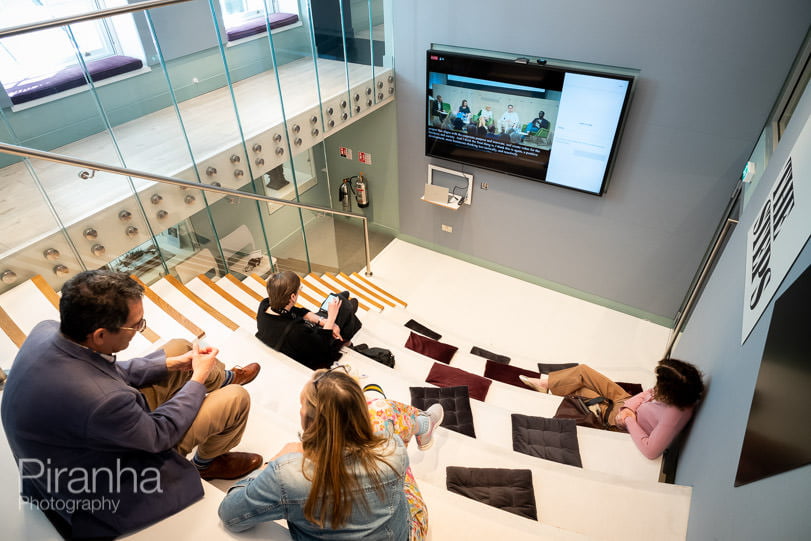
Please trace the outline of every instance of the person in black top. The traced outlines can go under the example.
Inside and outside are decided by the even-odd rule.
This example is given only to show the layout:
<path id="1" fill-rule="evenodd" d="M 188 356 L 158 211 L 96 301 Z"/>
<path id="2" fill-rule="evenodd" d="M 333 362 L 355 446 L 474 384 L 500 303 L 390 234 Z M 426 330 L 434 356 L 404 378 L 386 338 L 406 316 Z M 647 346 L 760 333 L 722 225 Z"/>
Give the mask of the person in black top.
<path id="1" fill-rule="evenodd" d="M 343 292 L 329 304 L 326 313 L 320 312 L 316 314 L 304 308 L 294 306 L 297 300 L 301 282 L 299 277 L 293 271 L 283 271 L 271 275 L 267 281 L 268 298 L 261 301 L 257 315 L 257 337 L 267 345 L 312 369 L 327 368 L 342 356 L 339 349 L 357 333 L 362 324 L 355 314 L 357 307 L 357 299 L 349 299 L 349 292 Z"/>

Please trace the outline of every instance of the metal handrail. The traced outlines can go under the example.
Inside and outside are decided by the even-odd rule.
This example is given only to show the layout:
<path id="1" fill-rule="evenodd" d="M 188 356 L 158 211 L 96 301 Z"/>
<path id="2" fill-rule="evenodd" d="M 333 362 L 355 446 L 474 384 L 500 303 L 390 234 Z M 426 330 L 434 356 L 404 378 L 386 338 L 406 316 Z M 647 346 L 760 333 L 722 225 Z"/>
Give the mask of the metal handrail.
<path id="1" fill-rule="evenodd" d="M 93 20 L 123 14 L 141 11 L 152 8 L 188 2 L 192 0 L 149 0 L 139 3 L 89 12 L 82 14 L 52 19 L 35 23 L 30 23 L 2 29 L 0 29 L 0 38 L 10 37 L 31 32 L 33 31 L 59 27 L 69 24 Z"/>
<path id="2" fill-rule="evenodd" d="M 367 217 L 361 215 L 312 204 L 303 203 L 206 184 L 197 183 L 131 169 L 108 165 L 97 162 L 82 160 L 59 154 L 0 142 L 0 152 L 27 158 L 35 158 L 65 165 L 69 165 L 131 177 L 177 186 L 188 189 L 193 189 L 249 199 L 335 215 L 360 219 L 363 225 L 366 266 L 365 276 L 372 276 L 371 265 L 371 257 Z"/>
<path id="3" fill-rule="evenodd" d="M 723 220 L 716 229 L 716 235 L 711 247 L 708 251 L 700 268 L 683 304 L 683 308 L 677 315 L 674 322 L 674 327 L 670 335 L 664 354 L 664 358 L 670 358 L 674 346 L 678 336 L 690 315 L 707 277 L 730 231 L 738 222 L 733 216 L 743 189 L 743 182 L 739 180 L 731 195 L 723 215 Z"/>

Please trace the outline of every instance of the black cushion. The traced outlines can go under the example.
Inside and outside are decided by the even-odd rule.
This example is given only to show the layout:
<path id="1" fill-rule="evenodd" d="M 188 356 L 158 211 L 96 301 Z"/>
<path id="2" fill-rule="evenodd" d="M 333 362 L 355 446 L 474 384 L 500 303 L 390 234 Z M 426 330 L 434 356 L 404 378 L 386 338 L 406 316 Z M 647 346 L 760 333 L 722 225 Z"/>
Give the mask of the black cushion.
<path id="1" fill-rule="evenodd" d="M 574 420 L 566 419 L 553 419 L 541 417 L 535 417 L 518 414 L 511 414 L 512 428 L 513 449 L 518 452 L 544 459 L 582 468 L 582 464 L 577 436 L 577 428 Z"/>
<path id="2" fill-rule="evenodd" d="M 468 386 L 455 386 L 453 387 L 410 387 L 411 405 L 424 411 L 434 404 L 440 403 L 444 410 L 444 418 L 441 426 L 471 437 L 476 437 L 468 390 Z"/>
<path id="3" fill-rule="evenodd" d="M 408 328 L 432 339 L 437 340 L 441 339 L 442 335 L 438 333 L 418 322 L 413 319 L 408 320 L 404 325 Z"/>
<path id="4" fill-rule="evenodd" d="M 548 374 L 552 372 L 569 368 L 573 367 L 578 365 L 580 363 L 538 363 L 539 372 L 542 374 Z"/>
<path id="5" fill-rule="evenodd" d="M 509 364 L 510 360 L 510 357 L 492 352 L 477 346 L 473 346 L 470 351 L 471 354 L 479 356 L 504 364 Z"/>
<path id="6" fill-rule="evenodd" d="M 534 520 L 538 520 L 531 471 L 527 469 L 473 468 L 450 466 L 446 470 L 446 485 L 448 490 L 494 507 Z"/>

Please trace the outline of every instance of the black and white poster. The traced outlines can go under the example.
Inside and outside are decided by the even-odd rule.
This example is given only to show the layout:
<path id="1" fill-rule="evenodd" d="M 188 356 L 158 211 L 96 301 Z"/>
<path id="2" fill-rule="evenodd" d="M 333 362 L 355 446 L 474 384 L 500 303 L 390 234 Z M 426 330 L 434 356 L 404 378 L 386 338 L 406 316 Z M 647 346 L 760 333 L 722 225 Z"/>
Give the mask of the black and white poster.
<path id="1" fill-rule="evenodd" d="M 772 185 L 768 197 L 761 207 L 748 231 L 747 243 L 745 292 L 741 342 L 745 341 L 811 234 L 811 122 L 807 121 L 792 150 L 789 157 Z"/>

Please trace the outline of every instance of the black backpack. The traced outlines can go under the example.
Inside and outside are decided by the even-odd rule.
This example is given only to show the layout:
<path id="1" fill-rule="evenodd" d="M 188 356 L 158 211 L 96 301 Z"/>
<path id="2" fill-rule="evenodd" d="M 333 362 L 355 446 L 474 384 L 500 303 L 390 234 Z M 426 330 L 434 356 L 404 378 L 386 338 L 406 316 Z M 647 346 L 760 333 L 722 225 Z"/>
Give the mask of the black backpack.
<path id="1" fill-rule="evenodd" d="M 370 347 L 366 344 L 360 344 L 353 346 L 354 350 L 382 364 L 391 368 L 394 368 L 395 364 L 395 358 L 391 351 L 384 348 L 374 347 Z"/>

